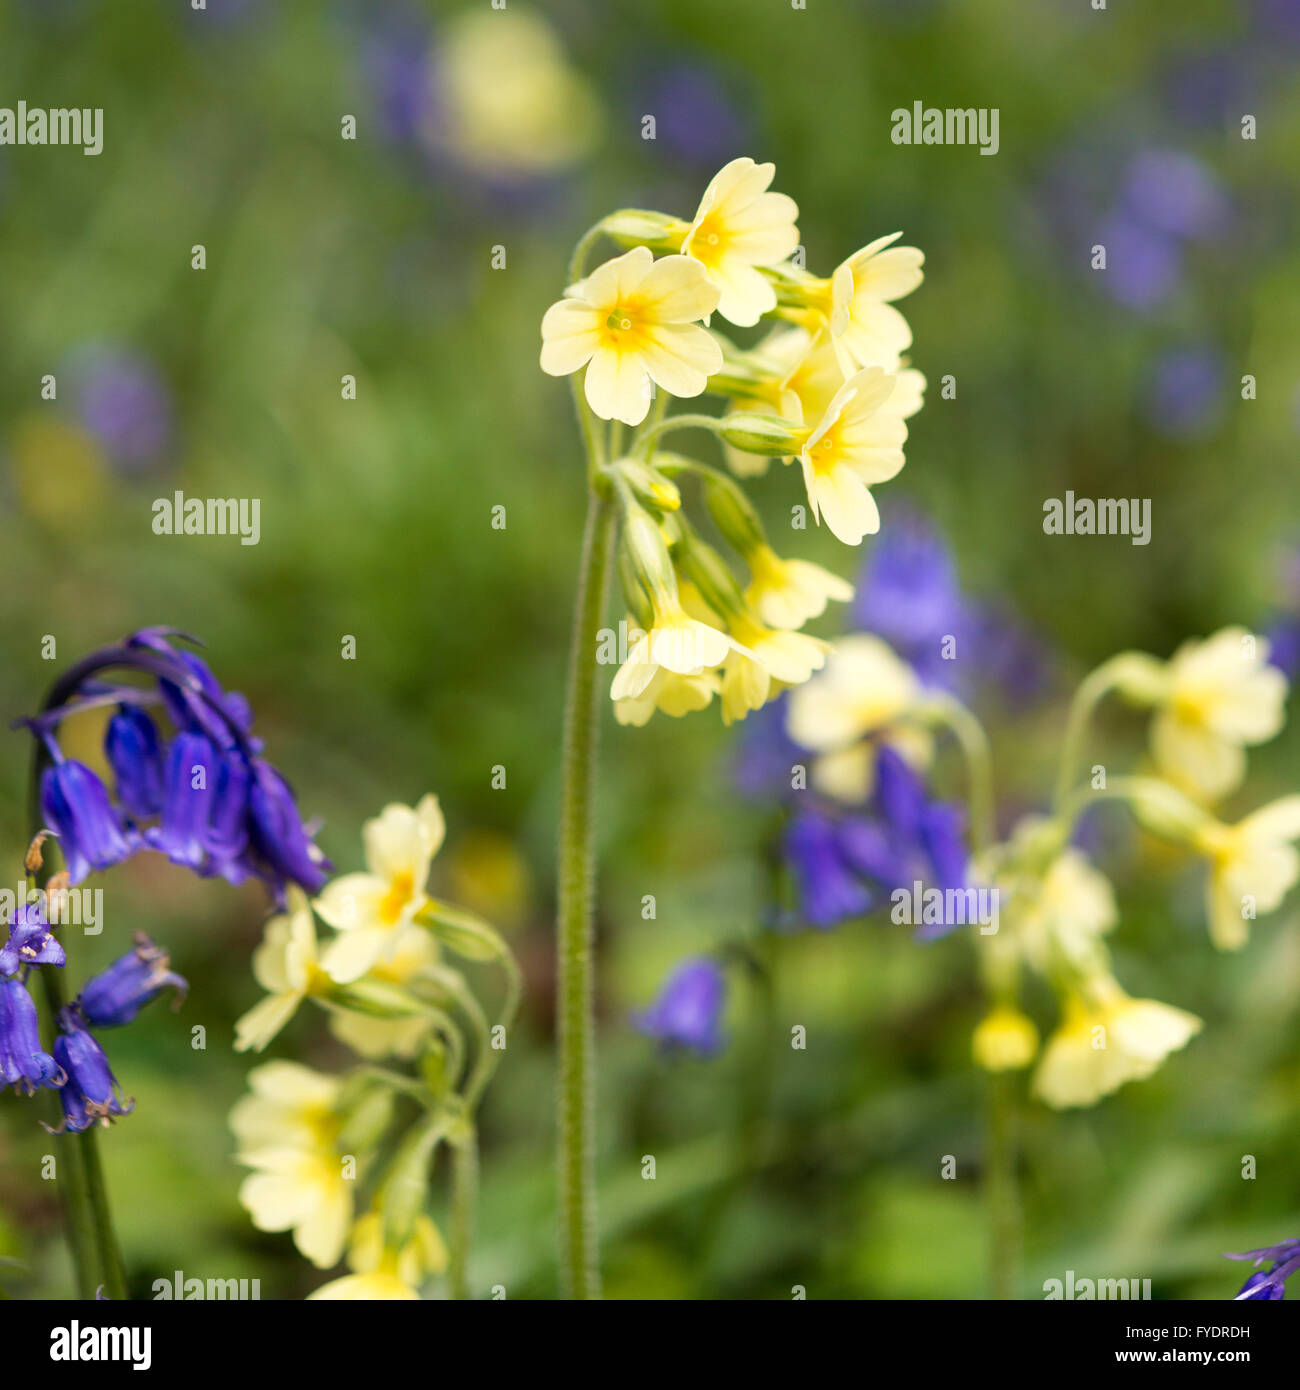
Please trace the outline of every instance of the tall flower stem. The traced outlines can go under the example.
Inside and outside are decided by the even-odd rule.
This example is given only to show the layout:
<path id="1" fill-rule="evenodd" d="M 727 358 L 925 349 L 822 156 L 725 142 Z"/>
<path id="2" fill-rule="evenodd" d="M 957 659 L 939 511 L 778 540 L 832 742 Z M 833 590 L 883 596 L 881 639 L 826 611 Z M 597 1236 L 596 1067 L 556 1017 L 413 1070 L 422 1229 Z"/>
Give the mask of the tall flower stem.
<path id="1" fill-rule="evenodd" d="M 476 1134 L 472 1133 L 453 1146 L 452 1167 L 451 1219 L 450 1224 L 448 1282 L 450 1295 L 453 1300 L 462 1301 L 468 1299 L 468 1258 L 471 1245 L 478 1184 L 478 1155 Z"/>
<path id="2" fill-rule="evenodd" d="M 1010 1300 L 1018 1297 L 1021 1244 L 1021 1212 L 1016 1169 L 1015 1102 L 1014 1078 L 1007 1073 L 994 1073 L 988 1079 L 989 1090 L 986 1189 L 990 1236 L 990 1288 L 992 1299 Z"/>
<path id="3" fill-rule="evenodd" d="M 78 1133 L 64 1132 L 58 1138 L 56 1179 L 63 1207 L 79 1292 L 83 1298 L 94 1299 L 101 1288 L 110 1300 L 124 1300 L 127 1296 L 123 1265 L 112 1222 L 107 1191 L 97 1145 L 94 1125 Z M 48 966 L 37 970 L 52 1028 L 56 1028 L 59 1011 L 68 1003 L 59 968 Z M 43 829 L 39 798 L 40 779 L 47 755 L 38 741 L 32 764 L 28 819 L 33 838 Z M 52 1093 L 54 1125 L 61 1125 L 63 1117 L 57 1094 Z M 43 869 L 37 871 L 35 882 L 42 887 L 49 874 Z"/>
<path id="4" fill-rule="evenodd" d="M 595 1046 L 593 1008 L 594 953 L 592 912 L 594 893 L 593 811 L 599 726 L 596 647 L 606 602 L 616 515 L 614 503 L 594 486 L 590 492 L 572 633 L 562 752 L 562 787 L 558 866 L 557 955 L 559 1058 L 557 1102 L 558 1181 L 561 1291 L 574 1300 L 600 1297 L 597 1251 L 594 1133 Z"/>

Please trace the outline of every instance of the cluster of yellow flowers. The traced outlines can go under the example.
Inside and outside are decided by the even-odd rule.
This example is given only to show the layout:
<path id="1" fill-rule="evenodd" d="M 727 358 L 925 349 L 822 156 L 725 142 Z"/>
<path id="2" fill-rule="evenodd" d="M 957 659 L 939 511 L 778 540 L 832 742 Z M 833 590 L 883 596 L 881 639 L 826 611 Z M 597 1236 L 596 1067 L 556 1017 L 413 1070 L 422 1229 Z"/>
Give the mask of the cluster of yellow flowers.
<path id="1" fill-rule="evenodd" d="M 1207 914 L 1212 941 L 1223 950 L 1244 946 L 1252 918 L 1276 909 L 1300 877 L 1300 795 L 1285 796 L 1229 825 L 1215 815 L 1210 805 L 1239 787 L 1245 776 L 1245 748 L 1276 736 L 1284 723 L 1285 677 L 1268 663 L 1268 643 L 1235 626 L 1201 641 L 1188 641 L 1166 662 L 1142 653 L 1125 653 L 1105 663 L 1083 682 L 1071 712 L 1055 815 L 1022 821 L 1008 841 L 982 855 L 978 870 L 1001 894 L 1002 931 L 980 943 L 995 1006 L 974 1033 L 976 1061 L 992 1071 L 1027 1067 L 1038 1053 L 1038 1032 L 1016 1003 L 1022 965 L 1046 978 L 1062 999 L 1062 1020 L 1043 1049 L 1034 1080 L 1034 1093 L 1056 1108 L 1092 1104 L 1130 1080 L 1145 1078 L 1200 1030 L 1201 1020 L 1180 1008 L 1128 996 L 1114 978 L 1105 939 L 1120 920 L 1111 884 L 1080 850 L 1068 844 L 1078 813 L 1102 796 L 1125 801 L 1143 827 L 1202 856 L 1208 864 Z M 1140 775 L 1111 778 L 1097 765 L 1084 787 L 1070 783 L 1090 714 L 1109 691 L 1151 713 L 1149 767 Z"/>
<path id="2" fill-rule="evenodd" d="M 638 210 L 618 211 L 595 225 L 578 246 L 570 288 L 543 316 L 541 366 L 550 375 L 584 374 L 575 396 L 583 419 L 593 486 L 618 500 L 622 521 L 619 569 L 635 638 L 611 690 L 620 722 L 643 725 L 656 709 L 675 716 L 706 707 L 719 695 L 725 721 L 742 719 L 786 687 L 799 685 L 826 662 L 826 643 L 796 631 L 833 601 L 850 599 L 851 585 L 813 563 L 783 558 L 770 546 L 756 512 L 732 474 L 659 447 L 662 436 L 675 429 L 707 428 L 721 439 L 734 476 L 760 472 L 770 458 L 799 459 L 809 510 L 843 542 L 854 546 L 880 526 L 871 486 L 891 479 L 903 467 L 908 418 L 921 407 L 925 379 L 904 362 L 912 331 L 893 303 L 922 283 L 922 253 L 885 236 L 854 254 L 824 280 L 803 269 L 794 201 L 770 189 L 774 167 L 738 157 L 713 177 L 692 220 Z M 748 570 L 746 585 L 687 519 L 676 480 L 696 476 L 713 522 Z M 725 399 L 724 414 L 664 416 L 668 397 L 691 398 L 707 392 Z M 772 329 L 749 348 L 738 347 L 711 325 L 714 313 L 746 330 L 766 320 Z M 584 275 L 585 253 L 602 235 L 631 249 Z"/>
<path id="3" fill-rule="evenodd" d="M 518 997 L 517 971 L 502 938 L 479 917 L 431 897 L 426 890 L 430 867 L 446 833 L 438 801 L 430 794 L 413 807 L 392 803 L 363 827 L 366 870 L 332 879 L 313 903 L 297 888 L 290 889 L 284 912 L 270 918 L 253 959 L 253 973 L 267 995 L 236 1023 L 236 1049 L 264 1050 L 307 998 L 328 1011 L 332 1033 L 368 1061 L 341 1077 L 323 1074 L 296 1063 L 275 1061 L 256 1068 L 249 1077 L 251 1091 L 230 1113 L 240 1162 L 253 1170 L 241 1187 L 240 1199 L 261 1231 L 292 1231 L 298 1250 L 319 1269 L 332 1268 L 347 1252 L 352 1274 L 329 1282 L 311 1297 L 331 1299 L 415 1299 L 423 1279 L 448 1268 L 449 1254 L 425 1209 L 433 1154 L 441 1141 L 463 1151 L 474 1145 L 474 1109 L 492 1071 Z M 507 972 L 507 998 L 494 1036 L 463 975 L 442 959 L 443 946 L 470 959 L 498 962 Z M 414 1062 L 414 1072 L 385 1070 L 378 1062 L 393 1058 Z M 335 930 L 323 950 L 317 945 L 316 916 Z M 358 1215 L 354 1194 L 362 1184 L 371 1190 L 368 1208 Z M 399 1118 L 408 1125 L 393 1153 L 392 1133 Z M 473 1063 L 465 1039 L 466 1025 L 475 1034 Z"/>

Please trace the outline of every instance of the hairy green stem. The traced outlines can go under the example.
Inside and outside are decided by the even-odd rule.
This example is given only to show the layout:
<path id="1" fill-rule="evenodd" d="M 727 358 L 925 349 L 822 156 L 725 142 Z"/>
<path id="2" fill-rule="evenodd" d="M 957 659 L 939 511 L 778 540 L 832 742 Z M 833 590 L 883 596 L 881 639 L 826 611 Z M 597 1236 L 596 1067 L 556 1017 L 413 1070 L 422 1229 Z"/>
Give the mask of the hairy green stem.
<path id="1" fill-rule="evenodd" d="M 594 1083 L 595 1079 L 593 906 L 594 890 L 593 812 L 599 724 L 596 647 L 606 601 L 616 514 L 615 503 L 593 491 L 590 495 L 572 632 L 562 753 L 562 790 L 558 862 L 557 955 L 559 1060 L 557 1103 L 558 1182 L 560 1234 L 560 1279 L 562 1294 L 573 1299 L 599 1298 L 594 1160 Z"/>
<path id="2" fill-rule="evenodd" d="M 97 1146 L 96 1125 L 77 1133 L 60 1133 L 56 1144 L 57 1182 L 64 1213 L 80 1296 L 93 1300 L 101 1289 L 109 1300 L 125 1300 L 127 1296 L 123 1264 L 113 1226 L 106 1185 Z M 46 966 L 37 969 L 52 1030 L 57 1030 L 59 1012 L 67 1003 L 60 967 Z M 46 760 L 44 749 L 39 743 L 32 762 L 28 819 L 33 837 L 43 829 L 39 795 L 40 779 Z M 62 1128 L 63 1113 L 57 1092 L 51 1092 L 51 1109 L 55 1128 Z M 35 874 L 35 884 L 44 887 L 49 875 L 44 867 Z"/>

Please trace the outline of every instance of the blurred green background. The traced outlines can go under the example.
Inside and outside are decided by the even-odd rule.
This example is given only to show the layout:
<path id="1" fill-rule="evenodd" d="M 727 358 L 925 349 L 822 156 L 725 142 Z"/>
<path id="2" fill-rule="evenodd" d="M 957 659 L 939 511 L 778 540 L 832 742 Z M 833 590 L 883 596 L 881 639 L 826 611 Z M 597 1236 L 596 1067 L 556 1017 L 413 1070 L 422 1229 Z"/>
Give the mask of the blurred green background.
<path id="1" fill-rule="evenodd" d="M 1300 170 L 1300 12 L 1285 0 L 1092 10 L 1081 0 L 809 0 L 808 9 L 738 0 L 561 0 L 543 5 L 336 3 L 13 0 L 0 6 L 0 103 L 104 108 L 104 151 L 0 147 L 0 538 L 5 556 L 0 711 L 31 713 L 58 667 L 138 626 L 167 623 L 201 635 L 221 681 L 252 699 L 261 733 L 341 869 L 359 867 L 361 822 L 387 802 L 438 792 L 450 827 L 435 882 L 508 930 L 528 974 L 524 1021 L 486 1102 L 477 1284 L 521 1297 L 553 1294 L 551 900 L 563 670 L 584 497 L 568 388 L 538 371 L 539 324 L 579 233 L 618 205 L 690 214 L 713 170 L 739 153 L 777 162 L 776 187 L 796 197 L 810 266 L 823 272 L 876 236 L 899 229 L 927 254 L 925 285 L 904 305 L 931 390 L 890 497 L 911 499 L 947 531 L 969 589 L 1014 605 L 1055 652 L 1056 686 L 1031 712 L 990 716 L 1007 805 L 1043 799 L 1071 679 L 1121 646 L 1160 652 L 1232 620 L 1262 626 L 1285 600 L 1278 555 L 1300 527 L 1297 175 Z M 607 1295 L 635 1297 L 980 1297 L 987 1285 L 979 1177 L 983 1087 L 968 1058 L 980 1002 L 965 941 L 919 946 L 873 922 L 765 942 L 775 982 L 775 1044 L 757 1033 L 758 991 L 738 982 L 729 1005 L 730 1048 L 715 1062 L 664 1059 L 626 1023 L 678 958 L 758 935 L 771 809 L 741 797 L 729 772 L 738 742 L 712 714 L 605 732 L 600 831 L 601 1173 Z M 1300 921 L 1293 903 L 1232 959 L 1212 952 L 1201 919 L 1198 872 L 1122 839 L 1108 859 L 1123 905 L 1116 969 L 1128 988 L 1197 1011 L 1207 1029 L 1154 1077 L 1081 1114 L 1025 1108 L 1026 1297 L 1052 1276 L 1152 1277 L 1156 1297 L 1231 1297 L 1243 1273 L 1218 1255 L 1300 1234 L 1295 1138 L 1300 1112 Z M 230 1050 L 233 1020 L 259 996 L 247 966 L 264 911 L 260 899 L 143 856 L 105 878 L 107 930 L 69 950 L 70 985 L 120 953 L 136 927 L 167 943 L 192 992 L 179 1016 L 158 1007 L 112 1038 L 112 1062 L 137 1111 L 101 1139 L 135 1296 L 160 1277 L 260 1278 L 263 1297 L 300 1297 L 323 1280 L 282 1237 L 256 1233 L 238 1206 L 226 1117 L 251 1062 Z M 11 1297 L 66 1295 L 72 1283 L 32 1103 L 5 1096 L 0 1111 L 1 1277 Z M 173 492 L 261 499 L 261 542 L 154 536 L 151 504 Z M 914 103 L 999 108 L 1001 151 L 891 145 L 890 111 Z M 1044 498 L 1151 497 L 1153 543 L 1042 535 Z M 12 733 L 0 761 L 0 837 L 13 883 L 24 843 L 25 735 Z M 1296 787 L 1295 730 L 1255 754 L 1244 806 Z M 271 1050 L 328 1069 L 346 1061 L 319 1015 L 305 1009 Z M 849 574 L 858 561 L 824 533 L 802 537 L 797 551 Z M 777 469 L 755 489 L 771 517 L 786 513 L 793 478 Z M 1095 241 L 1128 249 L 1105 277 L 1088 268 Z M 1174 169 L 1172 202 L 1149 199 L 1153 168 Z M 1137 729 L 1121 716 L 1106 727 L 1135 750 Z M 793 1023 L 808 1027 L 808 1053 L 785 1043 Z"/>

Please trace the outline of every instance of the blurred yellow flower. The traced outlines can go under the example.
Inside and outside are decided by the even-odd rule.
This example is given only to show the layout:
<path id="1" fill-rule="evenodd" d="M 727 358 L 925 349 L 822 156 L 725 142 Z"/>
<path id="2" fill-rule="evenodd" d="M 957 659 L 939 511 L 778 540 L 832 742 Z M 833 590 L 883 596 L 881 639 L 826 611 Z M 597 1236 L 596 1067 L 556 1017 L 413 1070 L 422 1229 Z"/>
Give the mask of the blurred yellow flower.
<path id="1" fill-rule="evenodd" d="M 371 1212 L 357 1220 L 354 1226 L 348 1263 L 355 1273 L 332 1281 L 309 1295 L 311 1300 L 418 1300 L 418 1287 L 428 1275 L 440 1273 L 447 1267 L 448 1255 L 444 1242 L 434 1223 L 425 1215 L 417 1217 L 411 1238 L 397 1251 L 385 1246 L 381 1213 Z"/>
<path id="2" fill-rule="evenodd" d="M 751 326 L 776 306 L 776 295 L 771 283 L 756 267 L 775 265 L 792 254 L 798 244 L 797 205 L 786 195 L 767 191 L 774 175 L 774 164 L 757 164 L 746 156 L 730 161 L 710 182 L 681 245 L 682 252 L 701 263 L 720 292 L 717 311 L 734 325 Z"/>
<path id="3" fill-rule="evenodd" d="M 698 323 L 717 307 L 719 293 L 697 260 L 674 254 L 655 261 L 648 248 L 638 247 L 603 264 L 547 310 L 542 322 L 541 368 L 552 376 L 568 375 L 586 365 L 585 390 L 587 401 L 598 416 L 638 426 L 649 412 L 651 380 L 676 397 L 694 397 L 704 392 L 708 376 L 721 368 L 723 355 L 717 341 Z"/>
<path id="4" fill-rule="evenodd" d="M 1283 726 L 1287 681 L 1281 672 L 1268 664 L 1268 643 L 1239 627 L 1228 627 L 1204 640 L 1183 643 L 1164 670 L 1163 693 L 1151 728 L 1152 755 L 1165 778 L 1206 801 L 1220 798 L 1239 786 L 1245 775 L 1245 746 L 1261 743 L 1275 736 Z"/>
<path id="5" fill-rule="evenodd" d="M 900 717 L 914 701 L 920 688 L 914 672 L 879 638 L 866 634 L 854 634 L 834 643 L 823 670 L 791 693 L 786 724 L 788 735 L 798 744 L 815 752 L 832 752 L 850 747 L 866 734 L 882 729 Z"/>
<path id="6" fill-rule="evenodd" d="M 373 1060 L 394 1055 L 408 1060 L 415 1056 L 434 1025 L 428 1017 L 387 1019 L 349 1010 L 331 1012 L 329 1026 L 334 1036 L 365 1058 Z M 369 969 L 366 978 L 405 987 L 431 969 L 438 961 L 438 946 L 429 932 L 419 926 L 407 926 L 397 933 L 390 951 Z"/>
<path id="7" fill-rule="evenodd" d="M 1098 976 L 1067 997 L 1061 1022 L 1048 1041 L 1033 1082 L 1034 1093 L 1054 1109 L 1091 1105 L 1130 1081 L 1148 1078 L 1171 1053 L 1180 1049 L 1203 1027 L 1199 1017 L 1157 1001 L 1130 998 L 1110 976 Z"/>
<path id="8" fill-rule="evenodd" d="M 592 88 L 569 63 L 554 31 L 538 14 L 512 4 L 506 9 L 462 14 L 447 21 L 436 54 L 439 100 L 428 130 L 428 138 L 485 177 L 551 174 L 571 166 L 590 152 L 602 125 L 600 109 Z"/>
<path id="9" fill-rule="evenodd" d="M 761 708 L 776 691 L 773 683 L 778 682 L 780 687 L 801 685 L 825 664 L 830 643 L 793 631 L 766 627 L 745 615 L 738 615 L 731 624 L 732 634 L 741 645 L 728 652 L 723 666 L 722 685 L 722 707 L 724 723 L 729 724 L 745 718 L 749 711 Z"/>
<path id="10" fill-rule="evenodd" d="M 431 861 L 445 837 L 445 824 L 437 798 L 430 793 L 414 808 L 395 803 L 386 806 L 379 817 L 367 821 L 363 829 L 367 871 L 344 875 L 327 884 L 314 904 L 319 916 L 342 934 L 328 945 L 321 959 L 321 967 L 334 980 L 344 984 L 360 978 L 393 947 L 402 930 L 427 903 L 425 887 Z"/>
<path id="11" fill-rule="evenodd" d="M 1274 911 L 1300 877 L 1300 854 L 1293 843 L 1300 839 L 1300 795 L 1291 795 L 1266 805 L 1232 826 L 1215 821 L 1198 831 L 1194 844 L 1210 861 L 1211 869 L 1208 893 L 1208 911 L 1212 941 L 1221 949 L 1239 949 L 1248 940 L 1248 922 L 1258 914 Z"/>
<path id="12" fill-rule="evenodd" d="M 1033 1021 L 1017 1009 L 1008 1005 L 1002 1005 L 993 1009 L 976 1027 L 972 1041 L 973 1056 L 978 1065 L 989 1071 L 1017 1070 L 1026 1067 L 1033 1059 L 1038 1049 L 1038 1033 Z"/>
<path id="13" fill-rule="evenodd" d="M 252 956 L 252 971 L 257 982 L 269 995 L 237 1020 L 235 1049 L 262 1051 L 287 1023 L 304 999 L 329 987 L 332 982 L 318 964 L 316 932 L 310 903 L 300 886 L 289 885 L 286 901 L 287 912 L 272 917 L 266 924 L 263 940 Z"/>
<path id="14" fill-rule="evenodd" d="M 1036 884 L 1018 892 L 1014 900 L 1015 925 L 1026 956 L 1039 972 L 1050 975 L 1061 962 L 1077 971 L 1086 969 L 1094 959 L 1098 940 L 1117 924 L 1118 912 L 1113 889 L 1108 879 L 1079 851 L 1069 847 L 1054 860 Z"/>
<path id="15" fill-rule="evenodd" d="M 230 1116 L 230 1125 L 239 1143 L 238 1161 L 256 1170 L 241 1184 L 239 1199 L 260 1231 L 291 1231 L 298 1250 L 321 1269 L 336 1264 L 341 1257 L 352 1215 L 353 1201 L 351 1185 L 343 1176 L 343 1160 L 334 1147 L 340 1124 L 335 1113 L 341 1082 L 294 1063 L 273 1062 L 254 1069 L 248 1077 L 252 1093 L 235 1104 Z"/>
<path id="16" fill-rule="evenodd" d="M 799 559 L 782 559 L 767 544 L 759 544 L 744 557 L 751 571 L 751 582 L 746 591 L 746 599 L 764 623 L 773 628 L 796 629 L 824 612 L 829 601 L 845 602 L 852 599 L 854 591 L 850 583 L 819 565 Z"/>
<path id="17" fill-rule="evenodd" d="M 825 522 L 834 535 L 846 544 L 856 545 L 879 529 L 879 513 L 868 486 L 894 478 L 904 465 L 903 447 L 908 430 L 901 416 L 884 408 L 896 388 L 895 379 L 875 367 L 850 376 L 831 402 L 816 428 L 810 432 L 800 454 L 804 479 L 814 518 Z"/>

